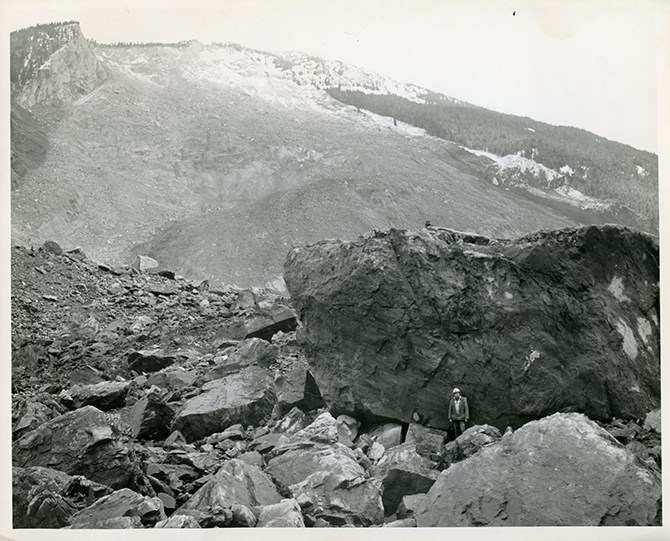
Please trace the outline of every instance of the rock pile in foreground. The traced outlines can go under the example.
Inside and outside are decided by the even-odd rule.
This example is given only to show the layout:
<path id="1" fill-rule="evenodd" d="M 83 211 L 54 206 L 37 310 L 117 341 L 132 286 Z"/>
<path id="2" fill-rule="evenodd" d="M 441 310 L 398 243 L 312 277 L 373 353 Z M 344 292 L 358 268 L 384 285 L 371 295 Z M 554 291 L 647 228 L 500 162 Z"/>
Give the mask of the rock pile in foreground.
<path id="1" fill-rule="evenodd" d="M 79 253 L 58 253 L 57 249 L 14 249 L 12 263 L 13 297 L 13 523 L 16 528 L 95 528 L 332 527 L 409 527 L 460 523 L 462 510 L 448 502 L 452 479 L 473 475 L 462 498 L 481 506 L 479 518 L 470 524 L 496 523 L 506 513 L 508 524 L 556 524 L 545 511 L 555 506 L 566 524 L 656 524 L 660 519 L 660 413 L 652 412 L 644 422 L 614 419 L 604 429 L 580 415 L 555 415 L 501 436 L 500 426 L 474 425 L 453 442 L 445 430 L 398 418 L 376 419 L 354 409 L 353 415 L 342 414 L 339 403 L 330 401 L 295 335 L 296 318 L 288 300 L 268 290 L 217 289 L 190 282 L 165 271 L 153 275 L 128 269 L 100 268 Z M 557 506 L 551 490 L 522 491 L 527 485 L 540 487 L 553 480 L 565 496 L 579 492 L 586 501 L 597 503 L 591 515 L 569 505 Z M 468 469 L 481 467 L 494 471 L 510 490 L 495 492 Z M 583 474 L 580 481 L 571 470 L 577 449 Z M 557 468 L 549 477 L 543 467 L 549 461 Z M 492 506 L 505 512 L 489 514 L 489 492 Z M 561 478 L 580 485 L 558 486 Z"/>
<path id="2" fill-rule="evenodd" d="M 499 442 L 483 447 L 481 451 L 443 471 L 415 512 L 417 526 L 642 526 L 661 523 L 661 473 L 651 470 L 624 448 L 606 431 L 579 414 L 555 414 L 539 421 L 530 422 L 515 432 L 504 437 Z"/>

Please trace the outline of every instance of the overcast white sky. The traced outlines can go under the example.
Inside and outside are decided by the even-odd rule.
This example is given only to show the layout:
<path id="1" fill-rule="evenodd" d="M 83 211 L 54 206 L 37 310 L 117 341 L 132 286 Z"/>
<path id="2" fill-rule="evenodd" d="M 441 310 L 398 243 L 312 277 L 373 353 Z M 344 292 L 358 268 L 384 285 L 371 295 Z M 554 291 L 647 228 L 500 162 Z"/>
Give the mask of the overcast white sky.
<path id="1" fill-rule="evenodd" d="M 528 116 L 549 123 L 576 126 L 640 148 L 657 152 L 657 49 L 666 21 L 658 12 L 668 6 L 664 0 L 517 0 L 355 0 L 104 0 L 0 0 L 0 13 L 13 30 L 38 23 L 79 19 L 85 36 L 104 42 L 125 41 L 178 41 L 187 39 L 232 42 L 270 51 L 296 50 L 353 63 L 374 71 L 502 112 Z"/>

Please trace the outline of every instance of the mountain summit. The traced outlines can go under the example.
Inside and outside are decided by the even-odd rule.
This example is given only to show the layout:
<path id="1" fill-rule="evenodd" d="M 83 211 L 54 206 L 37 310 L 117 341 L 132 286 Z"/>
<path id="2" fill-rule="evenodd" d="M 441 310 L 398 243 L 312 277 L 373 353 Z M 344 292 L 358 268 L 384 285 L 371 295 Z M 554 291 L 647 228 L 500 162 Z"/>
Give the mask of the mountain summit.
<path id="1" fill-rule="evenodd" d="M 95 259 L 119 265 L 142 253 L 187 276 L 249 286 L 280 282 L 283 258 L 292 245 L 336 237 L 350 240 L 372 229 L 420 227 L 428 220 L 441 226 L 507 238 L 541 229 L 611 222 L 657 233 L 657 156 L 578 130 L 553 126 L 476 107 L 414 85 L 397 82 L 336 61 L 327 61 L 300 53 L 272 54 L 232 44 L 97 44 L 84 38 L 77 22 L 25 28 L 11 35 L 12 111 L 12 234 L 15 242 L 32 245 L 53 238 L 66 247 L 80 246 Z"/>

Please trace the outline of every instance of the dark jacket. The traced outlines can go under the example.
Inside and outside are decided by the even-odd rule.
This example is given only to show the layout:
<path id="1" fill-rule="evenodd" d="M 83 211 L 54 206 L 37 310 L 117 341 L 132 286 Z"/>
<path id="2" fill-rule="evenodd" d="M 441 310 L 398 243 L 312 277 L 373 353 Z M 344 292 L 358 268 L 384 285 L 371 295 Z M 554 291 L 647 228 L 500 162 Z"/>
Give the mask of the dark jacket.
<path id="1" fill-rule="evenodd" d="M 449 404 L 449 409 L 448 418 L 451 420 L 462 420 L 467 421 L 469 418 L 469 410 L 466 396 L 461 396 L 461 403 L 460 412 L 457 413 L 456 410 L 455 399 L 452 397 Z"/>

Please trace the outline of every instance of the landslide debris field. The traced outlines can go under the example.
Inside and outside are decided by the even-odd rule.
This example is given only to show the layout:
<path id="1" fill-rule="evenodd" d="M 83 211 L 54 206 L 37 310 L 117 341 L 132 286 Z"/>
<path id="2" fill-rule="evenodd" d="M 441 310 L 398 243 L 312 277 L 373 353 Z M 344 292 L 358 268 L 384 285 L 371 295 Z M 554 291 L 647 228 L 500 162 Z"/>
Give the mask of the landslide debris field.
<path id="1" fill-rule="evenodd" d="M 560 374 L 560 351 L 540 343 L 524 375 L 511 374 L 523 398 L 510 418 L 489 419 L 494 400 L 462 376 L 464 353 L 487 357 L 495 320 L 486 332 L 468 320 L 466 328 L 447 327 L 446 334 L 429 337 L 432 327 L 444 326 L 449 309 L 455 326 L 460 295 L 480 288 L 498 321 L 525 317 L 516 302 L 543 289 L 538 263 L 567 255 L 573 268 L 569 281 L 553 276 L 554 299 L 561 299 L 561 311 L 550 318 L 556 328 L 587 315 L 577 302 L 589 286 L 615 320 L 608 361 L 617 368 L 600 376 L 602 386 L 635 363 L 647 363 L 651 376 L 658 371 L 657 246 L 653 238 L 622 227 L 595 227 L 542 233 L 508 243 L 441 230 L 375 232 L 352 243 L 330 241 L 293 251 L 286 262 L 287 282 L 293 298 L 265 289 L 220 288 L 178 277 L 167 269 L 111 267 L 95 263 L 79 250 L 64 253 L 54 242 L 37 248 L 12 247 L 12 357 L 13 523 L 15 528 L 105 528 L 525 526 L 658 525 L 661 520 L 660 391 L 639 381 L 640 413 L 614 392 L 607 407 L 571 408 L 548 397 L 533 411 L 521 377 L 529 386 Z M 445 416 L 451 387 L 458 384 L 470 400 L 473 419 L 465 433 L 455 440 L 439 417 L 439 399 L 444 401 Z M 419 353 L 440 349 L 451 334 L 454 349 L 439 360 L 434 376 L 445 393 L 411 389 L 417 373 L 433 370 Z M 397 412 L 388 397 L 400 392 L 417 397 L 413 412 Z M 456 283 L 446 304 L 434 279 Z M 615 276 L 595 263 L 607 257 L 619 258 Z M 594 355 L 588 345 L 575 340 L 573 355 Z M 413 293 L 417 302 L 402 320 L 402 306 Z M 472 270 L 483 264 L 499 282 Z M 360 311 L 372 298 L 383 310 Z M 628 257 L 612 247 L 640 247 Z M 499 344 L 512 344 L 501 327 Z M 341 346 L 350 357 L 338 360 L 336 349 Z M 365 356 L 382 343 L 370 365 Z M 407 326 L 400 334 L 392 329 L 401 321 Z M 361 348 L 351 345 L 356 332 Z"/>

